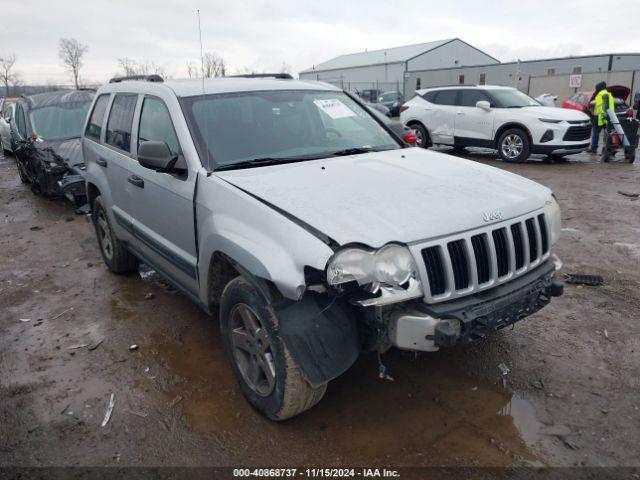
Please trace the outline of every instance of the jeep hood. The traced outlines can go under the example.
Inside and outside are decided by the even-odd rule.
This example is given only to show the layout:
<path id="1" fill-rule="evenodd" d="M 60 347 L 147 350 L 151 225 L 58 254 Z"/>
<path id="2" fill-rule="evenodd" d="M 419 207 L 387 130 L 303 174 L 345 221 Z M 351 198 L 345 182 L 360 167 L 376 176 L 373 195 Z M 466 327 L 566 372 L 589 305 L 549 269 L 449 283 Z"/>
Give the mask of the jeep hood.
<path id="1" fill-rule="evenodd" d="M 373 247 L 379 247 L 392 241 L 410 243 L 464 231 L 483 226 L 483 212 L 501 211 L 504 219 L 515 217 L 543 207 L 552 194 L 549 189 L 523 177 L 492 167 L 440 153 L 416 148 L 403 149 L 264 167 L 216 172 L 219 177 L 261 200 L 286 212 L 330 237 L 340 244 L 361 243 Z"/>

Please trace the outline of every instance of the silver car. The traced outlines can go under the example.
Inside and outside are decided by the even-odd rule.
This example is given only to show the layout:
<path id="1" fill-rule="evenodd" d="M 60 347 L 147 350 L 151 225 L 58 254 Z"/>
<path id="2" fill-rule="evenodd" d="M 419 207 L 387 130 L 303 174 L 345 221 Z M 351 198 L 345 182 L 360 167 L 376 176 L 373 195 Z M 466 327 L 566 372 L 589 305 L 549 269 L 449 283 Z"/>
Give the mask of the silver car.
<path id="1" fill-rule="evenodd" d="M 4 152 L 12 152 L 10 122 L 14 112 L 15 104 L 12 102 L 3 101 L 1 106 L 0 115 L 0 143 L 2 148 Z"/>
<path id="2" fill-rule="evenodd" d="M 115 273 L 131 272 L 140 261 L 149 264 L 206 311 L 218 315 L 223 341 L 239 385 L 249 402 L 267 417 L 280 421 L 315 406 L 325 393 L 327 383 L 348 369 L 363 350 L 381 353 L 392 347 L 430 353 L 440 348 L 478 340 L 537 311 L 562 292 L 562 285 L 553 279 L 556 268 L 552 248 L 560 232 L 560 210 L 550 189 L 508 172 L 436 152 L 409 147 L 355 97 L 328 84 L 275 78 L 232 78 L 173 81 L 152 77 L 116 78 L 98 90 L 86 124 L 82 143 L 86 165 L 86 187 L 99 246 L 107 266 Z M 381 359 L 378 372 L 383 379 L 388 373 Z"/>

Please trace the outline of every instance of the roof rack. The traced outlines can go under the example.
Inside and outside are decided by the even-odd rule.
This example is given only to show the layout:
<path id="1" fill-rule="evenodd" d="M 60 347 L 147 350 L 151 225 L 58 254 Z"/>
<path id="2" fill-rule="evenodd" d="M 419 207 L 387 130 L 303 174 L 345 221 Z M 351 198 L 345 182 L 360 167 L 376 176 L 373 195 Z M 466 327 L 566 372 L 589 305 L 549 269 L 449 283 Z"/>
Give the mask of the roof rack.
<path id="1" fill-rule="evenodd" d="M 439 88 L 452 87 L 480 87 L 484 85 L 472 84 L 443 84 L 445 85 L 440 85 L 426 86 L 420 90 L 425 89 Z"/>
<path id="2" fill-rule="evenodd" d="M 266 78 L 287 79 L 294 79 L 291 75 L 287 73 L 252 73 L 250 74 L 243 74 L 228 76 L 231 78 Z"/>
<path id="3" fill-rule="evenodd" d="M 138 75 L 122 76 L 114 77 L 109 80 L 109 83 L 119 83 L 123 81 L 134 80 L 152 82 L 164 82 L 163 78 L 157 74 L 152 74 L 150 75 Z"/>

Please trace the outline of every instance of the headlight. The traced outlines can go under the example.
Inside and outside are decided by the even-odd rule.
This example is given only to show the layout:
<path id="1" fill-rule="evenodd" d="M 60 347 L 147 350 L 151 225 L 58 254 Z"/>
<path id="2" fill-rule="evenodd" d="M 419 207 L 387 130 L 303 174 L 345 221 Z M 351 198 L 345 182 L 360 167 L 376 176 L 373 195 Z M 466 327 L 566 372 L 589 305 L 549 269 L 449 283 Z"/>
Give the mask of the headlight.
<path id="1" fill-rule="evenodd" d="M 553 119 L 545 118 L 539 118 L 539 121 L 546 123 L 559 124 L 562 120 Z"/>
<path id="2" fill-rule="evenodd" d="M 327 282 L 332 286 L 354 281 L 361 285 L 373 283 L 396 287 L 404 284 L 411 278 L 416 276 L 417 269 L 412 256 L 407 247 L 396 244 L 388 244 L 377 250 L 367 250 L 360 248 L 349 248 L 339 251 L 330 259 L 327 269 Z"/>
<path id="3" fill-rule="evenodd" d="M 545 213 L 550 227 L 551 245 L 555 244 L 559 238 L 561 230 L 561 214 L 559 205 L 556 200 L 554 195 L 551 200 L 547 201 L 545 205 Z"/>

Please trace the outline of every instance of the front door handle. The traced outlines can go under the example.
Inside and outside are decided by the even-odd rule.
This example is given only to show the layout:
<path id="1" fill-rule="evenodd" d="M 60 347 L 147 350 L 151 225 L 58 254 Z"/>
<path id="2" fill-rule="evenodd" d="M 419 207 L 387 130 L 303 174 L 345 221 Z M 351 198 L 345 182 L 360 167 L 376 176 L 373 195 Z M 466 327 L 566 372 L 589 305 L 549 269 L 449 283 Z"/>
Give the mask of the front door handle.
<path id="1" fill-rule="evenodd" d="M 100 157 L 99 156 L 96 160 L 96 163 L 100 166 L 106 168 L 107 166 L 107 162 L 104 158 Z"/>
<path id="2" fill-rule="evenodd" d="M 144 188 L 144 180 L 136 175 L 132 175 L 128 177 L 128 182 L 139 188 Z"/>

